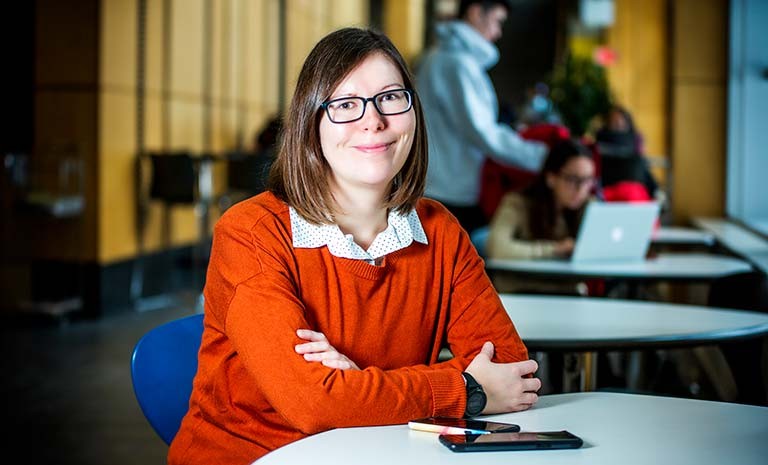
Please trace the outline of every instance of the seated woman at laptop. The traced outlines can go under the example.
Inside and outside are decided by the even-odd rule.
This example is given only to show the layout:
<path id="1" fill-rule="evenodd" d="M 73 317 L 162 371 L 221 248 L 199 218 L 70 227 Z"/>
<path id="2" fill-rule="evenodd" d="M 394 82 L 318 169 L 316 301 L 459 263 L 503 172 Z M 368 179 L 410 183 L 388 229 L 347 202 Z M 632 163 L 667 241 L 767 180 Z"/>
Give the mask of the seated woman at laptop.
<path id="1" fill-rule="evenodd" d="M 585 207 L 591 197 L 595 183 L 595 167 L 591 152 L 586 147 L 572 140 L 563 140 L 552 147 L 540 173 L 531 186 L 521 193 L 509 192 L 502 200 L 491 222 L 487 251 L 489 258 L 504 259 L 526 259 L 568 257 L 571 253 Z M 517 278 L 507 283 L 499 282 L 504 278 L 500 276 L 496 283 L 498 292 L 531 291 L 566 293 L 583 293 L 584 286 L 564 286 L 551 282 L 522 282 Z"/>
<path id="2" fill-rule="evenodd" d="M 502 259 L 528 259 L 566 257 L 570 256 L 586 205 L 591 197 L 595 181 L 595 167 L 591 152 L 584 146 L 572 140 L 564 140 L 552 146 L 545 162 L 536 180 L 522 193 L 510 192 L 503 197 L 491 221 L 488 240 L 486 244 L 488 257 Z M 580 295 L 586 295 L 588 291 L 586 283 L 556 280 L 536 279 L 497 274 L 493 281 L 497 292 Z M 561 393 L 564 382 L 563 368 L 566 364 L 563 354 L 542 354 L 535 355 L 541 366 L 538 373 L 542 382 L 541 393 Z"/>

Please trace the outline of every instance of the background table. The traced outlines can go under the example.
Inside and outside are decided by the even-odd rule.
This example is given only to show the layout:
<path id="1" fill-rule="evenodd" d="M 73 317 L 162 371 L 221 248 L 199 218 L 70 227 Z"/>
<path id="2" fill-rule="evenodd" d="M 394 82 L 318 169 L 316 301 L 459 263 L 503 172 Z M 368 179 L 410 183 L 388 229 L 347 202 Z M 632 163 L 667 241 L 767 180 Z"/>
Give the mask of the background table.
<path id="1" fill-rule="evenodd" d="M 512 294 L 501 294 L 501 300 L 529 350 L 538 351 L 562 350 L 567 351 L 583 351 L 690 346 L 768 335 L 768 314 L 738 310 L 677 304 L 614 299 L 579 297 L 531 296 Z"/>
<path id="2" fill-rule="evenodd" d="M 715 238 L 714 234 L 700 229 L 668 226 L 661 226 L 651 235 L 651 245 L 655 247 L 664 246 L 680 246 L 711 247 L 715 242 Z M 470 236 L 472 242 L 481 256 L 487 257 L 486 249 L 488 237 L 490 232 L 490 226 L 484 226 L 474 230 Z"/>
<path id="3" fill-rule="evenodd" d="M 592 278 L 616 278 L 628 280 L 682 280 L 686 281 L 711 280 L 730 275 L 752 271 L 751 265 L 745 261 L 722 255 L 691 253 L 660 254 L 656 257 L 641 261 L 610 261 L 575 263 L 568 260 L 510 260 L 490 259 L 486 261 L 486 269 L 490 272 L 514 273 L 532 276 L 544 276 L 554 278 L 579 279 Z"/>
<path id="4" fill-rule="evenodd" d="M 567 429 L 585 440 L 581 449 L 566 450 L 466 453 L 455 453 L 440 445 L 436 434 L 409 430 L 406 425 L 338 429 L 314 435 L 271 452 L 253 465 L 308 463 L 315 465 L 337 465 L 341 463 L 375 465 L 476 464 L 497 465 L 515 463 L 530 465 L 550 464 L 631 465 L 667 464 L 684 465 L 713 465 L 717 464 L 764 465 L 768 456 L 768 408 L 698 400 L 610 393 L 575 393 L 541 397 L 539 402 L 529 411 L 488 417 L 496 420 L 519 424 L 523 430 L 538 431 Z"/>
<path id="5" fill-rule="evenodd" d="M 598 350 L 631 350 L 701 345 L 768 335 L 768 314 L 700 306 L 613 299 L 577 297 L 533 296 L 501 294 L 501 300 L 529 351 L 559 351 L 580 352 L 581 390 L 587 391 L 594 389 L 597 375 L 596 362 Z M 634 385 L 638 383 L 639 360 L 635 359 L 630 370 L 630 384 Z"/>
<path id="6" fill-rule="evenodd" d="M 764 235 L 758 234 L 736 223 L 724 218 L 694 218 L 694 223 L 714 235 L 719 243 L 732 252 L 748 260 L 764 273 L 768 273 L 768 240 Z M 763 228 L 767 225 L 763 223 Z"/>
<path id="7" fill-rule="evenodd" d="M 698 229 L 690 228 L 667 226 L 662 226 L 653 232 L 651 239 L 652 245 L 677 245 L 704 246 L 708 247 L 714 245 L 715 241 L 715 237 L 712 233 Z"/>

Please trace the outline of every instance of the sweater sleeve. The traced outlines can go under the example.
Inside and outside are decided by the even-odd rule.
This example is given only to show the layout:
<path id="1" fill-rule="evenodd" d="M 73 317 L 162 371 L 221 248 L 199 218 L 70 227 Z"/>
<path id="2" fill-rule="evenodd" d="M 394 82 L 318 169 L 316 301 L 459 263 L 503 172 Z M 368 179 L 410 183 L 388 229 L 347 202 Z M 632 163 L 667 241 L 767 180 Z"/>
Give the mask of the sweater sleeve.
<path id="1" fill-rule="evenodd" d="M 508 193 L 503 198 L 491 222 L 487 246 L 488 256 L 497 259 L 525 259 L 546 258 L 555 256 L 556 242 L 544 240 L 528 240 L 520 239 L 523 224 L 526 220 L 526 211 L 524 203 L 517 193 Z"/>
<path id="2" fill-rule="evenodd" d="M 334 370 L 317 363 L 306 362 L 293 348 L 303 341 L 295 335 L 298 328 L 311 328 L 292 271 L 293 254 L 288 231 L 276 231 L 273 227 L 250 231 L 231 221 L 217 224 L 207 286 L 221 291 L 219 298 L 210 303 L 211 307 L 225 307 L 217 311 L 225 322 L 225 332 L 263 397 L 290 425 L 308 435 L 337 427 L 403 423 L 413 418 L 429 416 L 461 416 L 465 407 L 465 389 L 460 373 L 451 365 L 406 367 L 388 370 L 371 367 L 361 370 Z M 269 234 L 284 235 L 282 239 L 269 238 Z"/>
<path id="3" fill-rule="evenodd" d="M 458 242 L 456 249 L 454 278 L 452 284 L 450 318 L 447 337 L 450 349 L 454 356 L 452 362 L 464 369 L 479 352 L 485 341 L 491 341 L 495 347 L 494 363 L 504 363 L 528 360 L 528 353 L 515 327 L 503 305 L 485 270 L 484 263 L 477 253 L 465 231 L 459 227 Z"/>
<path id="4" fill-rule="evenodd" d="M 490 80 L 485 71 L 474 65 L 459 60 L 442 69 L 443 78 L 450 89 L 456 89 L 450 114 L 454 121 L 453 127 L 461 130 L 465 138 L 482 149 L 485 154 L 502 163 L 514 165 L 530 171 L 538 171 L 546 154 L 547 146 L 539 142 L 525 140 L 512 128 L 497 121 L 498 116 L 495 108 L 496 102 L 487 102 L 480 90 L 483 86 L 477 83 Z"/>

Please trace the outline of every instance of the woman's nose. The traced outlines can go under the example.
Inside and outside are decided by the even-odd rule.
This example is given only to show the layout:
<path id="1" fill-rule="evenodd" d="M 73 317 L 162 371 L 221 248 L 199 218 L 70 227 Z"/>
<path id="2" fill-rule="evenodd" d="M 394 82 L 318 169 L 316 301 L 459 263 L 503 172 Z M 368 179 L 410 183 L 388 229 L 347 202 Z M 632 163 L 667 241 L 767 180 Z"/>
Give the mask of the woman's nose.
<path id="1" fill-rule="evenodd" d="M 386 125 L 386 120 L 384 116 L 380 114 L 372 101 L 366 102 L 366 106 L 364 114 L 359 123 L 363 126 L 363 130 L 382 130 Z"/>

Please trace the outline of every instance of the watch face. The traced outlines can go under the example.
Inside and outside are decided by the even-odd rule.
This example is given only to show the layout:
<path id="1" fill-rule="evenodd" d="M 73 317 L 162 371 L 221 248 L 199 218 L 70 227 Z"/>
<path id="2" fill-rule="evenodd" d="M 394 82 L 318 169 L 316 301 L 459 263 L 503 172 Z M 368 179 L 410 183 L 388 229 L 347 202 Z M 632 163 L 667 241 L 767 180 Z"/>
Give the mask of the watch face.
<path id="1" fill-rule="evenodd" d="M 471 393 L 467 400 L 467 404 L 466 411 L 471 415 L 477 415 L 482 411 L 485 406 L 486 402 L 486 397 L 483 391 L 478 390 Z"/>

